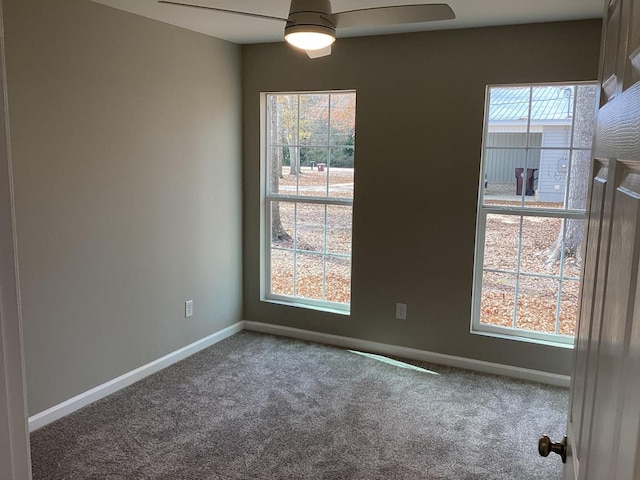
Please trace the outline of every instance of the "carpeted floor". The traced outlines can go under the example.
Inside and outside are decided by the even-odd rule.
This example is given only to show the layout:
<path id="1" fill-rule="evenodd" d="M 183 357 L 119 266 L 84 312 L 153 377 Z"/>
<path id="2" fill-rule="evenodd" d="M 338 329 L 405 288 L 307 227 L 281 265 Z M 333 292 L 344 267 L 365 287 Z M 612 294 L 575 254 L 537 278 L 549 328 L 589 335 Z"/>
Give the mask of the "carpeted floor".
<path id="1" fill-rule="evenodd" d="M 414 363 L 439 375 L 386 363 L 341 349 L 262 334 L 242 332 L 198 354 L 31 434 L 34 480 L 121 479 L 199 480 L 204 479 L 325 479 L 392 480 L 437 479 L 455 480 L 496 480 L 561 479 L 561 461 L 556 455 L 543 460 L 537 453 L 537 438 L 544 432 L 561 439 L 565 425 L 568 390 L 440 366 Z"/>

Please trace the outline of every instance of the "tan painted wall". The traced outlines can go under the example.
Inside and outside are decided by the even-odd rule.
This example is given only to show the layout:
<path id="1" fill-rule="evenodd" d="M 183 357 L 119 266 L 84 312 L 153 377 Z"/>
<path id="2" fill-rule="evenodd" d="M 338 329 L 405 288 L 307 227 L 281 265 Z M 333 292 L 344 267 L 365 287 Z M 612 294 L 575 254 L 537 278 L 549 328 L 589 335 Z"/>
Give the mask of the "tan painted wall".
<path id="1" fill-rule="evenodd" d="M 283 44 L 243 46 L 244 246 L 244 319 L 260 321 L 569 375 L 572 350 L 470 334 L 471 298 L 478 177 L 481 148 L 485 88 L 487 84 L 595 80 L 597 75 L 601 22 L 597 21 L 572 22 L 449 31 L 337 40 L 333 56 L 312 61 Z M 355 212 L 354 216 L 352 308 L 350 317 L 260 302 L 260 193 L 259 110 L 260 92 L 341 89 L 357 89 Z M 408 303 L 408 321 L 395 321 L 395 302 Z"/>
<path id="2" fill-rule="evenodd" d="M 29 411 L 32 415 L 241 320 L 241 183 L 240 50 L 238 46 L 83 0 L 5 0 L 5 13 L 10 110 Z M 184 300 L 194 299 L 194 318 L 184 320 Z"/>

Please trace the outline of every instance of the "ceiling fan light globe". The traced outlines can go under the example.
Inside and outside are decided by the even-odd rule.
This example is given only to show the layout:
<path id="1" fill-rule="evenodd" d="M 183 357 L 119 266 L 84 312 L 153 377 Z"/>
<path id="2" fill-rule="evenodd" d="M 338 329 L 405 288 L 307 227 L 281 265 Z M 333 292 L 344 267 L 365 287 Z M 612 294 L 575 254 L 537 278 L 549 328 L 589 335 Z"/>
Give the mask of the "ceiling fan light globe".
<path id="1" fill-rule="evenodd" d="M 304 31 L 297 31 L 295 32 L 287 33 L 285 36 L 285 40 L 294 47 L 309 51 L 319 50 L 329 46 L 335 42 L 335 38 L 334 36 L 324 32 Z"/>

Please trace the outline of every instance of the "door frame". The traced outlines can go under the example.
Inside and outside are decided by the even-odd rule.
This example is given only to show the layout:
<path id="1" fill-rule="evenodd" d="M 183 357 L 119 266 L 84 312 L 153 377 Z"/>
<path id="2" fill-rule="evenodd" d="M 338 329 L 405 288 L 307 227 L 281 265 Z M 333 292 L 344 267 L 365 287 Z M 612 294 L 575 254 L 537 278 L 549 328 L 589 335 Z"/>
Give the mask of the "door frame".
<path id="1" fill-rule="evenodd" d="M 8 110 L 8 105 L 4 40 L 3 4 L 0 0 L 0 99 L 1 103 L 0 108 L 0 478 L 11 480 L 31 480 L 30 452 L 27 414 L 25 373 L 22 345 L 22 335 L 15 218 Z"/>

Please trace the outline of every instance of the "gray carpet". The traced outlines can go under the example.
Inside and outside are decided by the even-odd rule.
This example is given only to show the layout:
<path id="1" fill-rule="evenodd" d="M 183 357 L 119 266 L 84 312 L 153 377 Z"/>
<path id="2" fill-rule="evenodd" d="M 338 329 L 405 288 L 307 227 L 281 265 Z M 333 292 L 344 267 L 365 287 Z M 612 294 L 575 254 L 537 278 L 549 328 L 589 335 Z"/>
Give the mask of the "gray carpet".
<path id="1" fill-rule="evenodd" d="M 331 347 L 244 331 L 161 372 L 31 434 L 34 480 L 130 479 L 359 479 L 363 480 L 464 479 L 518 480 L 562 478 L 560 457 L 543 459 L 537 455 L 537 437 L 544 432 L 557 439 L 564 433 L 568 390 L 445 367 L 411 362 L 440 375 L 404 368 Z"/>

